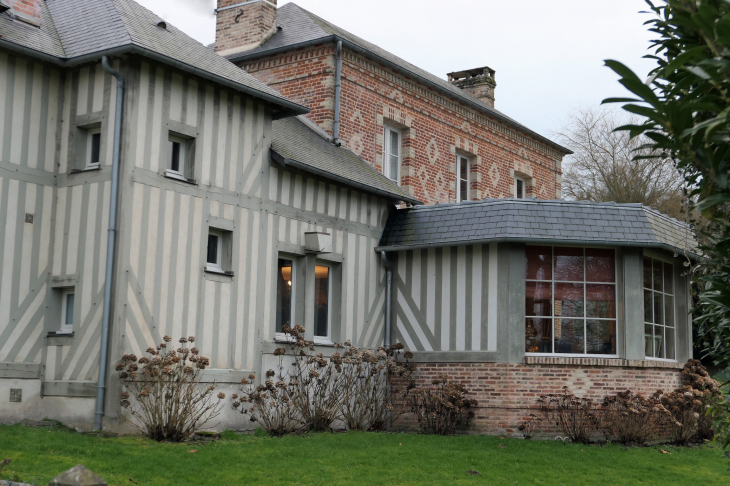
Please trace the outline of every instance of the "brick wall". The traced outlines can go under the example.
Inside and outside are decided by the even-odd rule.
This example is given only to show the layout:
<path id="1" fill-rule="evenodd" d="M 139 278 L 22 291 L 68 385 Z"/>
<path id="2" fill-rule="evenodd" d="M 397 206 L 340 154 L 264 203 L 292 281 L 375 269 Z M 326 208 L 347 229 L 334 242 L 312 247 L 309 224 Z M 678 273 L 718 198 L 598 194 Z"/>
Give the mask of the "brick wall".
<path id="1" fill-rule="evenodd" d="M 550 200 L 560 196 L 561 154 L 550 147 L 505 124 L 465 106 L 360 55 L 343 49 L 343 58 L 340 139 L 352 150 L 378 170 L 382 170 L 383 144 L 383 123 L 389 123 L 403 130 L 401 183 L 417 198 L 429 204 L 455 201 L 456 180 L 455 153 L 466 155 L 472 160 L 471 199 L 510 197 L 514 192 L 514 176 L 521 176 L 527 181 L 527 196 Z M 311 108 L 310 118 L 331 134 L 333 129 L 334 105 L 334 45 L 323 45 L 264 58 L 240 65 L 245 70 L 290 98 Z"/>
<path id="2" fill-rule="evenodd" d="M 274 32 L 277 14 L 276 9 L 277 0 L 265 0 L 241 6 L 230 8 L 225 8 L 244 3 L 239 0 L 218 0 L 218 9 L 225 9 L 218 12 L 216 18 L 216 39 L 215 50 L 223 54 L 239 52 L 253 48 L 268 37 Z"/>
<path id="3" fill-rule="evenodd" d="M 553 393 L 562 393 L 564 385 L 577 396 L 601 401 L 605 395 L 628 389 L 648 396 L 658 389 L 670 391 L 681 385 L 681 371 L 675 366 L 654 368 L 655 362 L 636 362 L 634 367 L 612 366 L 622 360 L 598 360 L 596 365 L 557 364 L 565 361 L 550 357 L 551 364 L 466 363 L 462 364 L 417 364 L 416 378 L 418 387 L 429 386 L 434 378 L 443 372 L 455 381 L 464 384 L 471 392 L 469 397 L 478 400 L 479 404 L 475 412 L 475 420 L 469 432 L 522 437 L 517 427 L 522 421 L 529 420 L 530 412 L 542 418 L 536 400 L 542 395 Z M 394 425 L 398 429 L 412 430 L 418 427 L 413 417 L 406 413 Z M 542 435 L 551 435 L 556 432 L 545 425 Z M 607 366 L 607 361 L 617 361 Z"/>
<path id="4" fill-rule="evenodd" d="M 6 0 L 13 10 L 13 13 L 23 18 L 31 21 L 35 23 L 40 23 L 41 17 L 41 2 L 44 0 Z"/>

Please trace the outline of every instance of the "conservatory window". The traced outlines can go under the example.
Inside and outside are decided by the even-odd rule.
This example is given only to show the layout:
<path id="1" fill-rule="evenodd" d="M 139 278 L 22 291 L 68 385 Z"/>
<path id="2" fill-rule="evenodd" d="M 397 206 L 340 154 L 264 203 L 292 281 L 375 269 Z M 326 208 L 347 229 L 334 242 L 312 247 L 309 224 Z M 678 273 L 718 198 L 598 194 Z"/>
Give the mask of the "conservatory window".
<path id="1" fill-rule="evenodd" d="M 644 275 L 645 354 L 647 358 L 675 360 L 675 333 L 673 268 L 672 264 L 644 256 L 643 269 Z"/>

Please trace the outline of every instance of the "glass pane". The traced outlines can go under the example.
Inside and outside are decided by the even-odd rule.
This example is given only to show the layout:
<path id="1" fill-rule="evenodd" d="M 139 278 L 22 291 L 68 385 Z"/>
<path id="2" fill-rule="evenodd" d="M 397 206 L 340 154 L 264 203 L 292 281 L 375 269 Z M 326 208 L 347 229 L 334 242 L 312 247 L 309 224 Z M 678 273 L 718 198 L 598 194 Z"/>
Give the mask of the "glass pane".
<path id="1" fill-rule="evenodd" d="M 211 264 L 218 265 L 218 244 L 219 236 L 215 234 L 209 234 L 208 240 L 207 253 L 207 263 Z"/>
<path id="2" fill-rule="evenodd" d="M 328 337 L 329 313 L 329 295 L 330 291 L 329 278 L 329 267 L 316 265 L 315 270 L 315 326 L 314 335 L 321 337 Z"/>
<path id="3" fill-rule="evenodd" d="M 526 282 L 526 301 L 525 316 L 551 316 L 551 282 Z"/>
<path id="4" fill-rule="evenodd" d="M 90 163 L 98 163 L 100 160 L 100 147 L 101 133 L 96 133 L 91 135 L 91 146 Z"/>
<path id="5" fill-rule="evenodd" d="M 664 322 L 665 326 L 672 327 L 674 326 L 674 297 L 665 295 L 664 298 L 664 316 L 665 320 Z"/>
<path id="6" fill-rule="evenodd" d="M 516 198 L 520 199 L 525 197 L 524 196 L 524 184 L 522 180 L 518 179 L 516 179 Z"/>
<path id="7" fill-rule="evenodd" d="M 537 353 L 553 353 L 552 340 L 552 320 L 541 318 L 527 318 L 526 323 L 525 339 L 526 345 L 526 352 Z"/>
<path id="8" fill-rule="evenodd" d="M 585 250 L 586 256 L 586 281 L 597 282 L 615 282 L 615 263 L 614 250 L 610 249 L 596 249 L 588 248 Z"/>
<path id="9" fill-rule="evenodd" d="M 654 326 L 654 357 L 659 358 L 665 358 L 664 346 L 663 335 L 663 330 L 662 326 Z"/>
<path id="10" fill-rule="evenodd" d="M 675 346 L 674 333 L 674 329 L 669 328 L 665 328 L 666 350 L 666 359 L 675 359 Z"/>
<path id="11" fill-rule="evenodd" d="M 551 263 L 551 247 L 533 246 L 526 246 L 526 279 L 533 280 L 552 280 Z"/>
<path id="12" fill-rule="evenodd" d="M 644 275 L 644 287 L 651 289 L 652 287 L 652 266 L 651 262 L 652 262 L 650 258 L 644 257 L 643 261 Z"/>
<path id="13" fill-rule="evenodd" d="M 562 283 L 555 283 L 555 288 L 554 315 L 566 317 L 584 317 L 584 288 L 583 284 Z"/>
<path id="14" fill-rule="evenodd" d="M 181 144 L 177 142 L 172 142 L 171 140 L 170 144 L 171 156 L 171 162 L 170 169 L 179 173 L 180 169 L 180 154 Z"/>
<path id="15" fill-rule="evenodd" d="M 653 291 L 646 289 L 644 291 L 644 312 L 645 316 L 644 319 L 647 324 L 653 322 L 653 314 L 652 309 L 653 311 L 652 297 Z"/>
<path id="16" fill-rule="evenodd" d="M 568 281 L 584 281 L 583 255 L 583 248 L 568 248 L 554 247 L 555 263 L 555 280 Z"/>
<path id="17" fill-rule="evenodd" d="M 468 185 L 466 180 L 460 180 L 460 188 L 459 201 L 464 201 L 469 199 L 468 194 Z"/>
<path id="18" fill-rule="evenodd" d="M 73 321 L 74 305 L 74 295 L 75 294 L 71 293 L 66 295 L 66 306 L 65 325 L 72 325 Z"/>
<path id="19" fill-rule="evenodd" d="M 654 322 L 656 324 L 663 324 L 663 302 L 662 295 L 654 291 L 653 296 Z"/>
<path id="20" fill-rule="evenodd" d="M 616 318 L 615 305 L 615 285 L 604 285 L 588 284 L 586 287 L 586 317 L 612 318 Z"/>
<path id="21" fill-rule="evenodd" d="M 555 352 L 569 354 L 585 354 L 584 323 L 583 319 L 555 319 Z"/>
<path id="22" fill-rule="evenodd" d="M 645 325 L 645 357 L 653 357 L 653 325 Z"/>
<path id="23" fill-rule="evenodd" d="M 588 354 L 602 354 L 611 355 L 616 354 L 616 321 L 612 320 L 587 320 L 586 326 L 587 342 L 587 350 Z"/>
<path id="24" fill-rule="evenodd" d="M 292 327 L 292 296 L 293 292 L 292 271 L 293 268 L 291 260 L 282 259 L 278 259 L 277 280 L 277 299 L 276 322 L 276 331 L 280 333 L 284 325 Z"/>
<path id="25" fill-rule="evenodd" d="M 389 131 L 390 135 L 390 155 L 393 156 L 398 157 L 400 152 L 400 147 L 399 134 L 394 131 Z"/>
<path id="26" fill-rule="evenodd" d="M 399 161 L 397 156 L 390 155 L 389 160 L 389 165 L 387 177 L 388 177 L 392 180 L 398 180 L 398 175 Z"/>
<path id="27" fill-rule="evenodd" d="M 673 266 L 668 263 L 663 263 L 664 269 L 664 292 L 669 294 L 673 294 Z"/>
<path id="28" fill-rule="evenodd" d="M 661 291 L 663 290 L 662 262 L 654 260 L 653 263 L 653 270 L 652 274 L 653 278 L 653 286 L 654 290 Z"/>
<path id="29" fill-rule="evenodd" d="M 459 175 L 460 179 L 467 180 L 468 178 L 468 160 L 462 157 L 459 157 Z"/>

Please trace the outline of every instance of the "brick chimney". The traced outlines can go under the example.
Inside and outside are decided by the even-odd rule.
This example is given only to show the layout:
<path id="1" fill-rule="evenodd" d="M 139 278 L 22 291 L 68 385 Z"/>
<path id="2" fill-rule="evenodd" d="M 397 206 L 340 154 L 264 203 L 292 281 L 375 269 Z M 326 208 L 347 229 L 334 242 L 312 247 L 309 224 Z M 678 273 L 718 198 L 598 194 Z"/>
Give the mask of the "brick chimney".
<path id="1" fill-rule="evenodd" d="M 0 11 L 7 9 L 3 7 L 9 7 L 12 14 L 16 18 L 25 22 L 36 26 L 40 26 L 41 20 L 41 3 L 45 0 L 0 0 Z"/>
<path id="2" fill-rule="evenodd" d="M 473 95 L 489 106 L 494 107 L 495 101 L 495 93 L 496 83 L 494 70 L 487 66 L 463 71 L 449 73 L 447 76 L 449 82 Z"/>
<path id="3" fill-rule="evenodd" d="M 222 55 L 228 55 L 246 51 L 259 46 L 276 32 L 277 0 L 218 0 L 215 51 Z"/>

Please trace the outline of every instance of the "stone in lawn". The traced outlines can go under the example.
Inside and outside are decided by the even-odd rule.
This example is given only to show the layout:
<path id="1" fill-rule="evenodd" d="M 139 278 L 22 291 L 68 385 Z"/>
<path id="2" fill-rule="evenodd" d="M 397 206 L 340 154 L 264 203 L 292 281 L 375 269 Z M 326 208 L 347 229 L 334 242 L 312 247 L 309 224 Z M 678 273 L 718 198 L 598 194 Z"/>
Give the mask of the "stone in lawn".
<path id="1" fill-rule="evenodd" d="M 77 465 L 53 479 L 49 482 L 49 486 L 107 486 L 107 483 L 97 475 L 82 465 Z"/>

